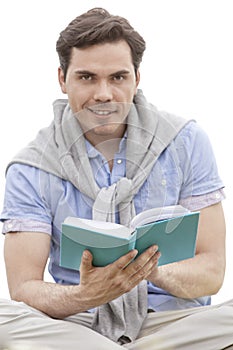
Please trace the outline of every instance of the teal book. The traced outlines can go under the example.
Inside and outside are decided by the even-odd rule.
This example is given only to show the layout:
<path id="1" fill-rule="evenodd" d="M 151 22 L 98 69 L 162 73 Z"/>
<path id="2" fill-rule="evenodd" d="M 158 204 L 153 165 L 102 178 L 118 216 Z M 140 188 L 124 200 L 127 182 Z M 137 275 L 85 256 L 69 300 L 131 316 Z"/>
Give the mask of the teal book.
<path id="1" fill-rule="evenodd" d="M 179 205 L 159 208 L 153 208 L 140 213 L 134 217 L 129 227 L 114 223 L 90 220 L 76 217 L 70 217 L 66 218 L 62 225 L 61 245 L 60 254 L 60 266 L 71 269 L 79 270 L 83 251 L 87 249 L 93 254 L 93 265 L 101 267 L 113 262 L 133 249 L 137 249 L 139 255 L 152 245 L 157 244 L 161 255 L 158 266 L 167 264 L 186 259 L 191 258 L 195 255 L 197 228 L 198 230 L 199 212 L 191 212 Z"/>

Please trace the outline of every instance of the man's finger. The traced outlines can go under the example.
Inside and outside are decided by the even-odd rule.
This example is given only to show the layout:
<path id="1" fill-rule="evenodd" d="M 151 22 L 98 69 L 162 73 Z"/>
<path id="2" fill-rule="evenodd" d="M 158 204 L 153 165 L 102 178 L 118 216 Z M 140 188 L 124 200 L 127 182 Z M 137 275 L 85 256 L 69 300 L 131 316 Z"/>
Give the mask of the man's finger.
<path id="1" fill-rule="evenodd" d="M 125 255 L 121 257 L 112 264 L 114 266 L 119 270 L 122 270 L 128 266 L 136 256 L 138 253 L 139 252 L 135 249 Z"/>
<path id="2" fill-rule="evenodd" d="M 85 271 L 86 271 L 90 270 L 93 266 L 92 264 L 93 258 L 92 254 L 87 250 L 86 249 L 83 253 L 81 261 L 80 270 L 81 273 Z"/>
<path id="3" fill-rule="evenodd" d="M 147 263 L 148 265 L 150 261 L 155 261 L 159 259 L 160 254 L 158 251 L 158 246 L 154 245 L 155 246 L 152 246 L 143 253 L 136 259 L 132 263 L 128 268 L 129 271 L 131 275 L 137 274 L 140 270 L 143 272 L 144 266 L 146 269 Z"/>

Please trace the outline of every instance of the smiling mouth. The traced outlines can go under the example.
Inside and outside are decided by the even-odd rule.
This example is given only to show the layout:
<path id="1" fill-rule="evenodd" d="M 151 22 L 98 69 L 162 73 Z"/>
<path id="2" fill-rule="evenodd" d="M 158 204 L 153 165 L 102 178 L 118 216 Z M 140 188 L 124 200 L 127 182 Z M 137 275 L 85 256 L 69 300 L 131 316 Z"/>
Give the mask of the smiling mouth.
<path id="1" fill-rule="evenodd" d="M 116 113 L 116 110 L 111 110 L 97 109 L 87 108 L 87 110 L 99 117 L 107 117 L 113 114 L 114 113 Z"/>
<path id="2" fill-rule="evenodd" d="M 94 113 L 101 116 L 107 116 L 113 113 L 112 111 L 91 111 Z"/>

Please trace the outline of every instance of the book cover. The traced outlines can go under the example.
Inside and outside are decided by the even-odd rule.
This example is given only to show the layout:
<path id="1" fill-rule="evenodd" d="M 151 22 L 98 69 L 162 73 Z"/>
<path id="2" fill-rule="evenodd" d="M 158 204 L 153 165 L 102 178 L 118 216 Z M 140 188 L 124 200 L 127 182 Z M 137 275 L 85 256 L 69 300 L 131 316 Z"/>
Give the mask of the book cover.
<path id="1" fill-rule="evenodd" d="M 82 254 L 85 249 L 89 250 L 93 256 L 93 266 L 104 266 L 113 262 L 126 253 L 135 248 L 139 251 L 138 255 L 154 244 L 158 245 L 161 256 L 158 263 L 158 266 L 194 257 L 196 244 L 196 237 L 198 226 L 199 216 L 199 212 L 189 212 L 182 215 L 178 214 L 175 218 L 164 219 L 136 227 L 134 231 L 124 226 L 117 224 L 102 222 L 96 222 L 92 220 L 73 218 L 69 217 L 62 225 L 61 245 L 60 256 L 60 266 L 67 268 L 78 270 L 80 266 Z"/>

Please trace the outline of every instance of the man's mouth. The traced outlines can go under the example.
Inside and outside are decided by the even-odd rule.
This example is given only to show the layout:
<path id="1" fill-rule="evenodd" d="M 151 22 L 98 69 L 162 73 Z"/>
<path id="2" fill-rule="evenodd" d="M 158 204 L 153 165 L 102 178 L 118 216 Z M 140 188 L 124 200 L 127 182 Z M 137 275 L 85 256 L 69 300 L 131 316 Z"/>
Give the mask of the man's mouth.
<path id="1" fill-rule="evenodd" d="M 111 114 L 113 112 L 111 111 L 102 111 L 104 110 L 101 111 L 97 110 L 99 111 L 93 110 L 92 111 L 92 112 L 98 115 L 102 116 L 106 116 Z"/>
<path id="2" fill-rule="evenodd" d="M 114 113 L 116 113 L 116 110 L 102 109 L 89 108 L 91 107 L 87 108 L 88 110 L 89 111 L 93 113 L 98 116 L 103 117 L 107 117 L 113 114 Z"/>

